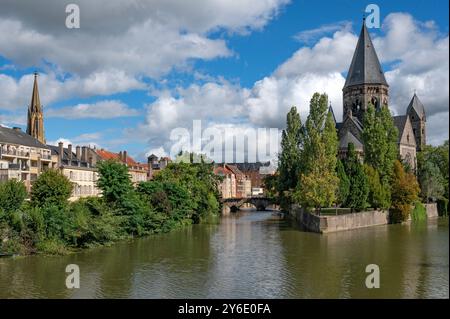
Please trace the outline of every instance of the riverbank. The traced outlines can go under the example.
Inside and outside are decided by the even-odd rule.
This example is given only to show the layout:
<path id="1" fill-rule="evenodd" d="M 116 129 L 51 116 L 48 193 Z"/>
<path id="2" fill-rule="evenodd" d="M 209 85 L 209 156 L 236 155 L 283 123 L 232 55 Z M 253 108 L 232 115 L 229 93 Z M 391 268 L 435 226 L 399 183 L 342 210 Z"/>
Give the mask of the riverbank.
<path id="1" fill-rule="evenodd" d="M 389 212 L 381 210 L 364 211 L 362 212 L 348 213 L 340 215 L 336 214 L 335 216 L 329 215 L 325 216 L 321 216 L 311 213 L 296 205 L 294 205 L 289 212 L 288 216 L 293 219 L 308 231 L 319 233 L 326 233 L 342 231 L 390 224 Z M 427 219 L 432 219 L 438 217 L 437 205 L 434 203 L 432 204 L 425 204 L 426 216 Z M 411 221 L 411 215 L 408 220 Z"/>

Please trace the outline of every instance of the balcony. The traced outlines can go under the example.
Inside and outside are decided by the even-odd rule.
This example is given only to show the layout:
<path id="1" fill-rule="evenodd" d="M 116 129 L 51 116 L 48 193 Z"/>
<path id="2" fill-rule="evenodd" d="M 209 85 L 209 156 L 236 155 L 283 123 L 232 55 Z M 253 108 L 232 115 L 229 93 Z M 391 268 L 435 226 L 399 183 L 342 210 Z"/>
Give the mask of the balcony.
<path id="1" fill-rule="evenodd" d="M 24 157 L 29 157 L 31 153 L 19 150 L 1 150 L 1 155 L 3 156 L 7 156 Z"/>

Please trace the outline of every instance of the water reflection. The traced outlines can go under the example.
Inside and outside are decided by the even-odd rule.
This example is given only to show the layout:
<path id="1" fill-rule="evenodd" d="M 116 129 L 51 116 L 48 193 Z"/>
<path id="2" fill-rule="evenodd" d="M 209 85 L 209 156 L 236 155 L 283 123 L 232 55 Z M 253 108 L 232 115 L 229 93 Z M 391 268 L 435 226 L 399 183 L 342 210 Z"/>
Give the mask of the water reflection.
<path id="1" fill-rule="evenodd" d="M 422 224 L 380 226 L 371 228 L 321 235 L 301 231 L 287 222 L 269 212 L 241 212 L 223 217 L 220 225 L 197 225 L 170 233 L 116 244 L 110 247 L 98 248 L 67 256 L 59 257 L 34 256 L 0 260 L 0 298 L 247 298 L 449 298 L 448 283 L 449 274 L 448 253 L 448 219 L 437 220 Z M 65 266 L 71 263 L 79 265 L 81 272 L 81 289 L 69 290 L 65 287 Z M 381 289 L 367 289 L 365 285 L 365 266 L 373 263 L 379 265 L 381 273 Z"/>

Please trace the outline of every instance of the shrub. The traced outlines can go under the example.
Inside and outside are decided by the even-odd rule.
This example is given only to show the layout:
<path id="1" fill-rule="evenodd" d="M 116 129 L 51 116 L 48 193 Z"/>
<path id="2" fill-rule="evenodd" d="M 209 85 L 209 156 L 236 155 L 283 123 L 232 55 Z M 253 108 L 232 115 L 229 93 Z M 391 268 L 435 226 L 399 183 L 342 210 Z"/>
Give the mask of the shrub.
<path id="1" fill-rule="evenodd" d="M 413 174 L 405 172 L 405 171 L 402 165 L 398 160 L 394 164 L 394 175 L 392 183 L 392 197 L 391 222 L 400 222 L 405 221 L 408 219 L 413 203 L 419 199 L 419 195 L 420 189 L 416 178 Z"/>
<path id="2" fill-rule="evenodd" d="M 54 170 L 47 170 L 41 174 L 33 184 L 30 195 L 32 204 L 39 207 L 49 206 L 53 206 L 64 207 L 72 193 L 73 185 L 65 176 L 58 171 Z"/>
<path id="3" fill-rule="evenodd" d="M 411 217 L 413 221 L 422 221 L 427 219 L 426 209 L 424 205 L 420 202 L 416 202 L 413 210 L 411 214 Z"/>
<path id="4" fill-rule="evenodd" d="M 22 181 L 10 180 L 5 182 L 0 183 L 0 209 L 7 213 L 13 212 L 19 209 L 27 196 L 26 188 Z"/>

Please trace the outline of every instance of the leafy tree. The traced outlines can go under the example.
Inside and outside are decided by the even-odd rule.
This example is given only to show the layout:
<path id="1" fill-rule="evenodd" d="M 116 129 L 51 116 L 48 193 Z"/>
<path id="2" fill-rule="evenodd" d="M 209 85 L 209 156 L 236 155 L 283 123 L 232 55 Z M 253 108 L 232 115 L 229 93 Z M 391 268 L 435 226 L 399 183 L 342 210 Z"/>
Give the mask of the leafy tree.
<path id="1" fill-rule="evenodd" d="M 0 211 L 2 210 L 8 213 L 13 212 L 20 208 L 24 201 L 27 196 L 26 188 L 22 181 L 10 180 L 0 184 Z"/>
<path id="2" fill-rule="evenodd" d="M 354 144 L 350 143 L 349 142 L 348 147 L 347 157 L 345 163 L 345 170 L 350 182 L 350 190 L 349 195 L 347 198 L 346 206 L 350 207 L 353 210 L 359 211 L 363 210 L 368 207 L 369 186 L 366 174 L 364 172 L 363 166 L 360 161 L 359 157 L 355 149 Z"/>
<path id="3" fill-rule="evenodd" d="M 281 151 L 278 158 L 279 162 L 278 171 L 279 169 L 278 190 L 280 196 L 280 200 L 285 209 L 291 202 L 290 196 L 292 191 L 297 187 L 299 176 L 301 169 L 302 125 L 299 113 L 298 114 L 297 109 L 294 105 L 287 114 L 286 129 L 282 131 L 281 147 Z"/>
<path id="4" fill-rule="evenodd" d="M 383 184 L 389 184 L 390 180 L 392 176 L 393 166 L 397 158 L 398 150 L 397 146 L 398 130 L 394 124 L 392 116 L 387 106 L 384 106 L 377 110 L 376 111 L 373 105 L 369 104 L 368 108 L 364 115 L 362 136 L 364 147 L 364 161 L 378 171 L 381 180 Z"/>
<path id="5" fill-rule="evenodd" d="M 128 171 L 128 167 L 117 161 L 111 160 L 108 160 L 99 162 L 97 165 L 99 176 L 97 183 L 97 186 L 102 190 L 102 194 L 106 201 L 111 203 L 118 204 L 133 190 L 133 188 Z"/>
<path id="6" fill-rule="evenodd" d="M 35 206 L 42 207 L 47 206 L 64 207 L 72 193 L 73 185 L 66 176 L 65 176 L 60 172 L 56 170 L 47 170 L 41 174 L 33 184 L 30 195 L 31 201 Z"/>
<path id="7" fill-rule="evenodd" d="M 337 174 L 337 176 L 339 180 L 339 185 L 337 195 L 337 200 L 339 204 L 343 204 L 346 203 L 350 190 L 350 181 L 345 171 L 344 165 L 343 164 L 341 160 L 339 160 L 338 159 L 336 168 Z"/>
<path id="8" fill-rule="evenodd" d="M 425 146 L 423 150 L 419 152 L 417 157 L 418 167 L 418 177 L 421 189 L 421 195 L 423 199 L 427 201 L 430 199 L 436 200 L 437 199 L 448 198 L 448 176 L 449 172 L 448 163 L 448 140 L 443 145 L 436 147 L 429 145 Z"/>
<path id="9" fill-rule="evenodd" d="M 390 191 L 389 186 L 382 184 L 380 177 L 377 171 L 371 166 L 367 164 L 364 164 L 364 171 L 368 179 L 369 190 L 369 194 L 368 199 L 370 205 L 374 208 L 388 209 L 390 206 Z"/>
<path id="10" fill-rule="evenodd" d="M 302 153 L 302 161 L 303 165 L 300 177 L 300 182 L 297 186 L 295 197 L 301 204 L 307 207 L 313 206 L 318 210 L 324 206 L 331 206 L 336 200 L 337 185 L 339 181 L 337 175 L 336 170 L 338 143 L 337 134 L 332 115 L 328 110 L 328 98 L 326 94 L 315 93 L 312 98 L 310 104 L 310 112 L 305 124 L 304 133 L 304 150 Z"/>
<path id="11" fill-rule="evenodd" d="M 391 218 L 392 222 L 401 222 L 407 220 L 411 212 L 413 203 L 417 201 L 419 197 L 418 196 L 420 192 L 420 188 L 415 176 L 411 173 L 406 173 L 400 161 L 397 160 L 394 164 L 394 177 L 392 183 L 392 196 L 391 194 L 392 201 Z"/>

